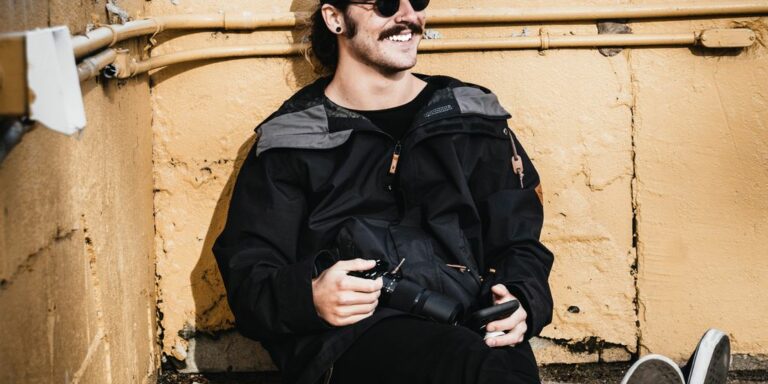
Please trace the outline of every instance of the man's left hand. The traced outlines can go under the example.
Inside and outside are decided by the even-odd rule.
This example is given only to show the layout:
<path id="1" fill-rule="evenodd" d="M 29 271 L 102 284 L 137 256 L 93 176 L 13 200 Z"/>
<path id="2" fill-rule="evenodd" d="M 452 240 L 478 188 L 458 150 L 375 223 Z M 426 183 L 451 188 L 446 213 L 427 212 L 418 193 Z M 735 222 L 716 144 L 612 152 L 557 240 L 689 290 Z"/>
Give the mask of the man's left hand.
<path id="1" fill-rule="evenodd" d="M 486 339 L 486 344 L 491 347 L 513 346 L 523 341 L 524 336 L 527 329 L 526 321 L 527 313 L 521 305 L 513 314 L 508 317 L 488 323 L 486 327 L 486 332 L 504 331 L 506 334 Z M 516 299 L 503 284 L 497 284 L 491 288 L 493 296 L 494 306 L 511 300 Z"/>

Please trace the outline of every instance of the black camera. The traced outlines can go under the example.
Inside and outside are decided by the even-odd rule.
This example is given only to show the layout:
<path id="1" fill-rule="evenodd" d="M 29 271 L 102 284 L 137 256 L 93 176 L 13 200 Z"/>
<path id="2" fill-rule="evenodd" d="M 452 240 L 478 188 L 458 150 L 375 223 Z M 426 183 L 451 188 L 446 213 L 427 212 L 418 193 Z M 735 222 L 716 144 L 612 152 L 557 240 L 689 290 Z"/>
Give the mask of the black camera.
<path id="1" fill-rule="evenodd" d="M 348 275 L 367 279 L 376 279 L 382 276 L 383 284 L 380 299 L 381 303 L 391 308 L 414 314 L 442 323 L 456 325 L 460 322 L 464 309 L 461 303 L 440 293 L 426 289 L 414 283 L 402 279 L 400 268 L 405 260 L 404 258 L 397 267 L 390 271 L 390 266 L 382 260 L 376 260 L 376 266 L 370 270 L 359 272 L 349 272 Z"/>

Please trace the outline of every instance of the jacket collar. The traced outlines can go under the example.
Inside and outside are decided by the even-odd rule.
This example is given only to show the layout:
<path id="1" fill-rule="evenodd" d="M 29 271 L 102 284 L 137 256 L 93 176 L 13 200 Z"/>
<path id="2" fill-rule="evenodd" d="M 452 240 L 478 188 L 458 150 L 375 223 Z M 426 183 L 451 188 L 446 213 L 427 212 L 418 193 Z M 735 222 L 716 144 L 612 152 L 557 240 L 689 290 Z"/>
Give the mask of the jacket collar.
<path id="1" fill-rule="evenodd" d="M 365 117 L 334 103 L 324 95 L 324 90 L 331 81 L 331 77 L 324 77 L 303 88 L 286 101 L 283 105 L 256 128 L 259 138 L 257 144 L 257 155 L 266 150 L 274 148 L 328 149 L 344 144 L 354 130 L 379 130 Z M 414 129 L 435 121 L 462 115 L 473 115 L 493 119 L 507 119 L 511 116 L 500 104 L 496 96 L 484 87 L 463 82 L 447 76 L 429 76 L 421 74 L 414 74 L 419 78 L 435 85 L 437 89 L 428 102 L 420 111 L 414 121 Z"/>

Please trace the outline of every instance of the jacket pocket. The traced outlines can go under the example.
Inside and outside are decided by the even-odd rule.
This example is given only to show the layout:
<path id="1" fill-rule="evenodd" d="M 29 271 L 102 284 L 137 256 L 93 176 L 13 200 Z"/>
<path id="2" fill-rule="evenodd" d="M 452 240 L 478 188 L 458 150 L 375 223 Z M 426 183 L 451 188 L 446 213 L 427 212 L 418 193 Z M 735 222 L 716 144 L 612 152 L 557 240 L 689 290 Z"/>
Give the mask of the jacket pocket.
<path id="1" fill-rule="evenodd" d="M 378 219 L 354 217 L 345 221 L 339 230 L 335 240 L 335 245 L 339 250 L 339 256 L 341 260 L 348 260 L 358 258 L 375 260 L 380 259 L 394 266 L 398 261 L 394 245 L 388 230 L 389 222 Z"/>
<path id="2" fill-rule="evenodd" d="M 419 227 L 415 227 L 399 225 L 394 225 L 390 227 L 399 259 L 406 259 L 402 266 L 403 278 L 419 285 L 424 288 L 439 292 L 460 302 L 466 308 L 471 308 L 476 301 L 479 291 L 479 285 L 471 274 L 448 266 L 445 257 L 438 251 L 439 247 L 431 236 Z"/>

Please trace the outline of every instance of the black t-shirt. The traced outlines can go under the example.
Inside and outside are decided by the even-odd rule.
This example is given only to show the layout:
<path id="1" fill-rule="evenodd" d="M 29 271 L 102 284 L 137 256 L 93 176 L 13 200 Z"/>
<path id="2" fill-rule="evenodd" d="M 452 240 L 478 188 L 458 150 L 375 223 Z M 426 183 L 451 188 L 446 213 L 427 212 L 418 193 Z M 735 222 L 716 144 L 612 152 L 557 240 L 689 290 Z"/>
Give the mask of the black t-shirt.
<path id="1" fill-rule="evenodd" d="M 404 134 L 412 124 L 417 113 L 430 99 L 436 89 L 430 82 L 425 87 L 414 99 L 407 103 L 396 107 L 379 110 L 353 110 L 369 119 L 375 125 L 392 136 L 395 140 L 400 140 Z"/>

